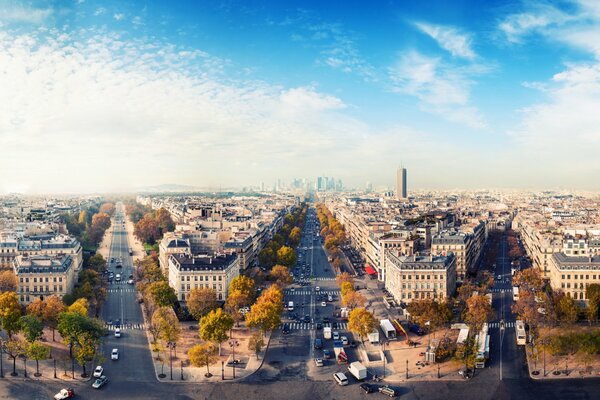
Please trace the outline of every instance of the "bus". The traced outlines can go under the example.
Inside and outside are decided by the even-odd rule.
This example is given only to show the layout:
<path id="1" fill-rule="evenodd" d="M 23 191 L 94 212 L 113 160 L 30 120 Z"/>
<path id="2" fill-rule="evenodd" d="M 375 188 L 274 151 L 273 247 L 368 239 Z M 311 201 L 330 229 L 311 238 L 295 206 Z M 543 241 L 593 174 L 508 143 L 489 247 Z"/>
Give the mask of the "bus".
<path id="1" fill-rule="evenodd" d="M 523 321 L 517 320 L 515 324 L 516 335 L 516 339 L 517 345 L 526 345 L 527 341 L 526 331 L 525 329 L 525 325 Z"/>
<path id="2" fill-rule="evenodd" d="M 512 289 L 513 293 L 513 301 L 515 301 L 515 302 L 519 300 L 519 287 L 515 286 L 514 285 Z"/>
<path id="3" fill-rule="evenodd" d="M 486 361 L 488 360 L 489 356 L 490 335 L 488 333 L 488 324 L 484 322 L 481 332 L 477 336 L 477 343 L 478 349 L 475 362 L 475 368 L 482 369 L 480 368 L 485 368 Z"/>

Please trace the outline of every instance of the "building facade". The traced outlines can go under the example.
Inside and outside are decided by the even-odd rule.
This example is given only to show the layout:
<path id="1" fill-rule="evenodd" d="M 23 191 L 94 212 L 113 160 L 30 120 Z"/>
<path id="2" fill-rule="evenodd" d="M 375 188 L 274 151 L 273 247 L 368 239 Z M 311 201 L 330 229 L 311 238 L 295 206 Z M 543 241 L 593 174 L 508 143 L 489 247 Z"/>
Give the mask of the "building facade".
<path id="1" fill-rule="evenodd" d="M 561 252 L 553 254 L 550 265 L 549 274 L 550 284 L 554 290 L 561 290 L 568 296 L 579 301 L 581 305 L 586 305 L 588 301 L 587 294 L 587 287 L 591 284 L 600 284 L 600 256 L 570 256 Z"/>
<path id="2" fill-rule="evenodd" d="M 405 168 L 401 167 L 397 169 L 397 174 L 396 191 L 398 200 L 403 200 L 407 199 L 407 171 Z"/>
<path id="3" fill-rule="evenodd" d="M 17 280 L 17 294 L 22 304 L 26 305 L 32 302 L 37 298 L 44 299 L 52 295 L 64 296 L 72 291 L 77 279 L 77 274 L 73 258 L 69 255 L 61 254 L 63 255 L 48 255 L 18 256 L 13 263 L 14 272 Z"/>

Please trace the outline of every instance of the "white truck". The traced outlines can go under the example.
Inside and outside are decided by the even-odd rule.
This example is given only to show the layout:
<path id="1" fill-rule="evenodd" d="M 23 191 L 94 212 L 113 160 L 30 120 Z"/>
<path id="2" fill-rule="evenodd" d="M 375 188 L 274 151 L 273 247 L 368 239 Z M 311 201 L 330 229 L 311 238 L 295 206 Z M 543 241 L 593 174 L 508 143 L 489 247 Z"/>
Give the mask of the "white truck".
<path id="1" fill-rule="evenodd" d="M 368 339 L 371 344 L 374 344 L 379 342 L 379 331 L 377 330 L 373 332 L 368 334 Z"/>
<path id="2" fill-rule="evenodd" d="M 359 362 L 357 360 L 356 362 L 352 362 L 348 367 L 348 371 L 358 380 L 363 380 L 367 378 L 367 368 Z"/>
<path id="3" fill-rule="evenodd" d="M 385 335 L 387 339 L 395 339 L 396 337 L 396 330 L 392 324 L 389 319 L 384 319 L 380 321 L 380 326 Z"/>
<path id="4" fill-rule="evenodd" d="M 323 329 L 324 339 L 331 339 L 332 337 L 332 328 L 330 327 L 324 327 Z"/>

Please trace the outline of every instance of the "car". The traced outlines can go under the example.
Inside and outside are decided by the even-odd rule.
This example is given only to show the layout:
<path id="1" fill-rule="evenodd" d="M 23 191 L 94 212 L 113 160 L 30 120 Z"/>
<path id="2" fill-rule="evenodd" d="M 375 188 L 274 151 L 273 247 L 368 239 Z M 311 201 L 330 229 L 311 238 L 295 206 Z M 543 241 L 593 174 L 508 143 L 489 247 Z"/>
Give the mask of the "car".
<path id="1" fill-rule="evenodd" d="M 107 320 L 107 325 L 112 325 L 113 323 L 112 318 L 109 318 L 108 322 Z"/>
<path id="2" fill-rule="evenodd" d="M 282 332 L 284 334 L 288 334 L 290 331 L 289 325 L 288 324 L 284 324 Z"/>
<path id="3" fill-rule="evenodd" d="M 120 264 L 118 264 L 114 267 L 117 268 L 122 268 L 122 265 Z"/>
<path id="4" fill-rule="evenodd" d="M 333 340 L 339 340 L 340 338 L 339 332 L 336 331 L 332 333 L 333 337 Z"/>
<path id="5" fill-rule="evenodd" d="M 366 383 L 362 383 L 359 387 L 366 393 L 373 393 L 376 389 L 377 388 L 373 385 Z"/>
<path id="6" fill-rule="evenodd" d="M 328 317 L 324 317 L 323 319 L 323 323 L 328 323 L 330 322 L 330 318 Z"/>
<path id="7" fill-rule="evenodd" d="M 92 385 L 93 388 L 98 389 L 105 385 L 107 383 L 108 379 L 106 376 L 103 375 L 96 379 Z"/>
<path id="8" fill-rule="evenodd" d="M 116 274 L 115 279 L 117 282 L 121 281 L 121 276 L 120 274 Z"/>
<path id="9" fill-rule="evenodd" d="M 320 287 L 318 286 L 316 286 L 315 289 L 316 292 L 319 292 L 320 291 Z"/>
<path id="10" fill-rule="evenodd" d="M 316 338 L 314 342 L 314 348 L 317 349 L 322 349 L 323 347 L 323 343 L 322 339 L 318 338 Z"/>
<path id="11" fill-rule="evenodd" d="M 118 360 L 119 358 L 119 350 L 117 348 L 113 348 L 111 354 L 111 360 Z"/>
<path id="12" fill-rule="evenodd" d="M 324 307 L 328 306 L 327 305 L 327 304 L 324 300 L 322 303 L 321 301 L 321 306 Z"/>
<path id="13" fill-rule="evenodd" d="M 117 338 L 120 338 L 121 336 L 121 332 L 120 328 L 115 328 L 114 336 Z"/>
<path id="14" fill-rule="evenodd" d="M 295 287 L 294 289 L 293 287 L 288 290 L 291 292 L 295 292 Z"/>
<path id="15" fill-rule="evenodd" d="M 315 365 L 318 367 L 322 367 L 323 365 L 323 359 L 319 358 L 315 358 Z"/>
<path id="16" fill-rule="evenodd" d="M 114 323 L 115 327 L 118 328 L 119 328 L 121 324 L 121 320 L 120 319 L 116 319 Z"/>
<path id="17" fill-rule="evenodd" d="M 345 336 L 341 336 L 340 339 L 341 340 L 343 345 L 345 346 L 349 344 L 348 338 Z"/>
<path id="18" fill-rule="evenodd" d="M 103 371 L 103 367 L 101 366 L 97 366 L 94 371 L 92 376 L 97 378 L 102 376 Z"/>
<path id="19" fill-rule="evenodd" d="M 133 279 L 129 279 L 127 282 L 127 284 L 132 285 L 134 284 L 134 280 Z"/>
<path id="20" fill-rule="evenodd" d="M 304 319 L 303 320 L 304 323 L 309 323 L 311 322 L 311 318 L 310 315 L 305 315 Z"/>
<path id="21" fill-rule="evenodd" d="M 387 395 L 391 397 L 395 397 L 397 394 L 396 389 L 393 388 L 388 385 L 384 385 L 384 386 L 378 388 L 379 392 L 385 395 Z"/>
<path id="22" fill-rule="evenodd" d="M 333 300 L 333 296 L 330 294 L 329 296 L 328 294 L 327 301 L 332 302 Z"/>
<path id="23" fill-rule="evenodd" d="M 502 275 L 497 275 L 496 280 L 501 281 L 502 279 Z"/>
<path id="24" fill-rule="evenodd" d="M 348 380 L 345 374 L 341 372 L 336 372 L 338 373 L 334 373 L 333 376 L 338 385 L 343 386 L 348 385 Z"/>
<path id="25" fill-rule="evenodd" d="M 59 391 L 54 397 L 55 400 L 62 400 L 70 398 L 74 396 L 74 390 L 71 388 L 64 388 Z"/>
<path id="26" fill-rule="evenodd" d="M 323 328 L 323 327 L 322 323 L 317 323 L 316 325 L 316 329 L 319 330 Z"/>
<path id="27" fill-rule="evenodd" d="M 323 351 L 323 359 L 330 359 L 332 358 L 332 354 L 331 350 L 326 349 L 324 350 Z"/>

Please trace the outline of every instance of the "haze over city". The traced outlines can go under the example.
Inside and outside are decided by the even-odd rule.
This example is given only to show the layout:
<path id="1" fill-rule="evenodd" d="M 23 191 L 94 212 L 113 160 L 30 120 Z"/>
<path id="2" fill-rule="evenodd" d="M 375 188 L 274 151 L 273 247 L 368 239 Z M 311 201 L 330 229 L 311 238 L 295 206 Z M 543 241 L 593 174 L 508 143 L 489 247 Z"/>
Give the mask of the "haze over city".
<path id="1" fill-rule="evenodd" d="M 442 1 L 419 2 L 393 1 L 327 3 L 310 1 L 208 2 L 37 1 L 25 2 L 1 0 L 0 5 L 0 139 L 2 146 L 0 192 L 53 193 L 124 191 L 160 184 L 178 184 L 199 187 L 240 187 L 320 175 L 340 177 L 348 187 L 364 187 L 367 180 L 377 187 L 394 187 L 394 171 L 401 163 L 410 169 L 412 188 L 543 188 L 598 189 L 598 181 L 590 178 L 600 173 L 596 152 L 600 142 L 598 36 L 600 32 L 600 8 L 595 1 L 538 2 L 520 1 L 464 2 L 458 5 Z"/>

